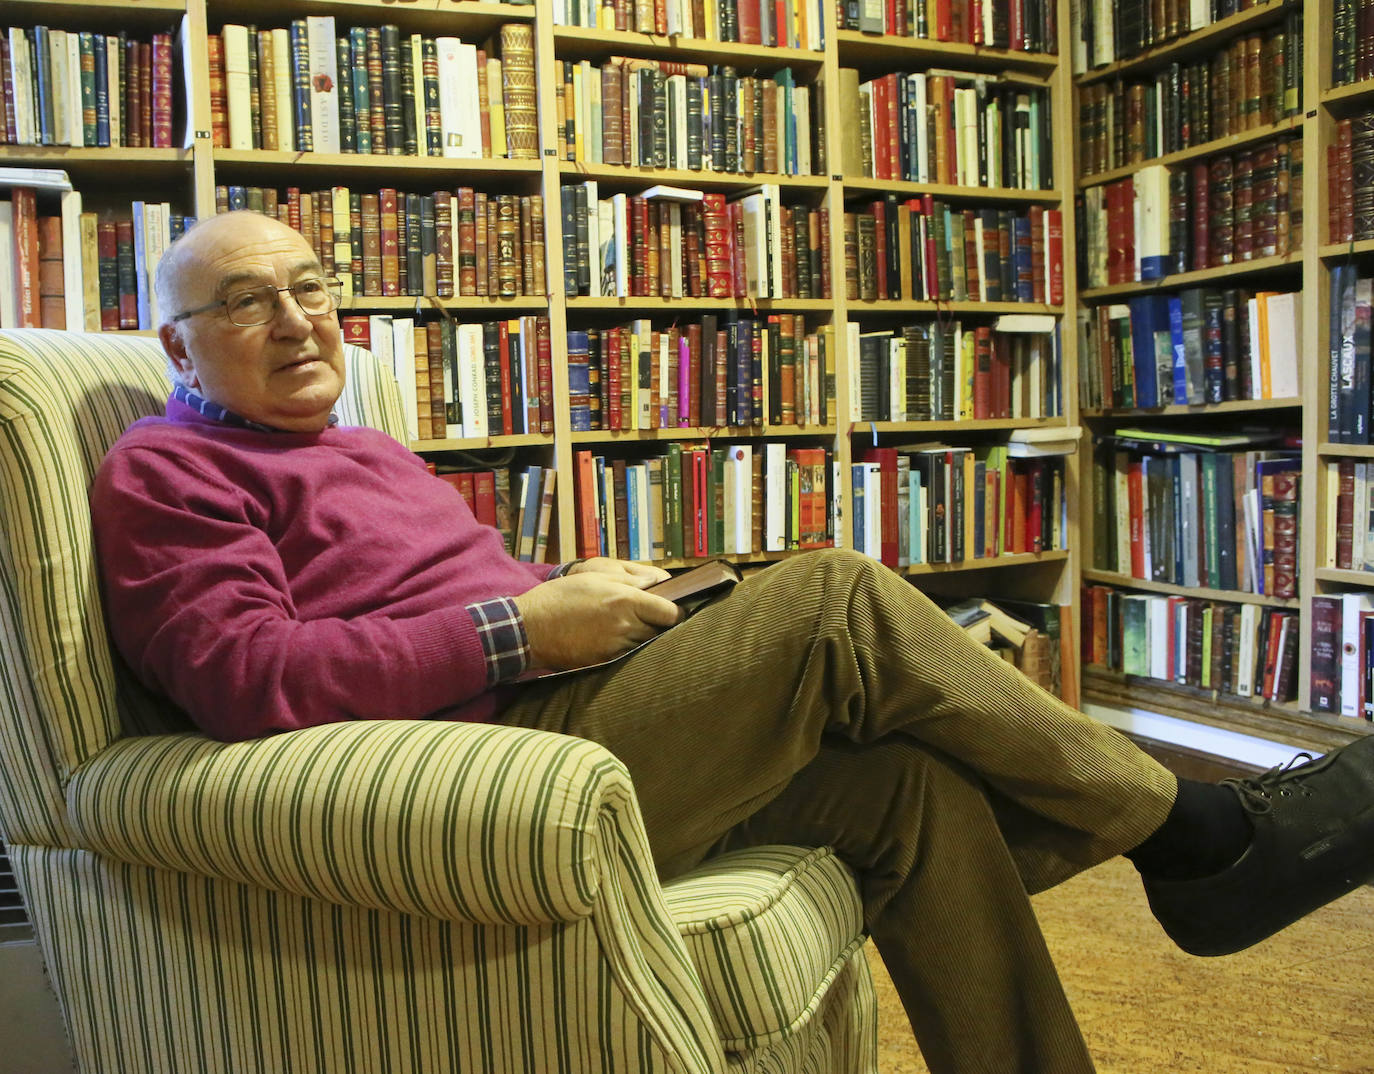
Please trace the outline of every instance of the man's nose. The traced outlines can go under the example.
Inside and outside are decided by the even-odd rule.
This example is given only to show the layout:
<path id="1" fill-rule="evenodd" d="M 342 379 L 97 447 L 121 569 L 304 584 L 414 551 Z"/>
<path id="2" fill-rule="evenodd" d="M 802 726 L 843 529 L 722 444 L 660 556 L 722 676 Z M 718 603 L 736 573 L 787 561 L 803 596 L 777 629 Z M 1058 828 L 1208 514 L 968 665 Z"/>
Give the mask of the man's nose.
<path id="1" fill-rule="evenodd" d="M 273 321 L 273 331 L 291 335 L 300 334 L 309 334 L 313 329 L 313 322 L 290 291 L 278 292 L 277 307 Z"/>

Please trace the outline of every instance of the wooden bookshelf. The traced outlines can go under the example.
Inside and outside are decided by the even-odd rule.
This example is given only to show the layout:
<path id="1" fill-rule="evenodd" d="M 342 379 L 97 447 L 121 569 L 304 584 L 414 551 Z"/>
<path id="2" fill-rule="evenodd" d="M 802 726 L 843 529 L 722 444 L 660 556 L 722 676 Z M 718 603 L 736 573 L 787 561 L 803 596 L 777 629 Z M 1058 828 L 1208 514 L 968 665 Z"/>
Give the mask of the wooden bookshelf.
<path id="1" fill-rule="evenodd" d="M 1127 59 L 1092 69 L 1078 77 L 1078 85 L 1089 85 L 1095 82 L 1127 76 L 1207 55 L 1220 45 L 1246 33 L 1262 29 L 1277 22 L 1289 11 L 1301 6 L 1293 0 L 1269 0 L 1241 11 Z"/>
<path id="2" fill-rule="evenodd" d="M 1296 598 L 1288 599 L 1241 591 L 1204 587 L 1191 587 L 1136 578 L 1128 574 L 1085 568 L 1081 575 L 1085 581 L 1121 588 L 1177 596 L 1197 597 L 1205 600 L 1257 605 L 1266 607 L 1298 609 L 1301 603 Z"/>
<path id="3" fill-rule="evenodd" d="M 1038 75 L 1042 81 L 1057 69 L 1059 60 L 1056 55 L 1016 51 L 962 43 L 870 34 L 852 30 L 841 30 L 836 33 L 840 55 L 845 63 L 888 68 L 947 66 L 998 74 L 1003 77 L 1029 76 L 1033 79 Z"/>
<path id="4" fill-rule="evenodd" d="M 1262 125 L 1140 162 L 1082 176 L 1077 183 L 1080 190 L 1113 182 L 1133 175 L 1145 168 L 1154 165 L 1173 166 L 1261 143 L 1302 128 L 1302 117 L 1288 117 L 1273 123 Z"/>
<path id="5" fill-rule="evenodd" d="M 1158 417 L 1171 417 L 1186 416 L 1202 418 L 1217 414 L 1229 414 L 1293 409 L 1305 405 L 1300 397 L 1292 398 L 1223 401 L 1219 403 L 1189 404 L 1174 404 L 1153 408 L 1084 408 L 1082 412 L 1085 417 L 1106 417 L 1127 418 L 1143 420 Z"/>
<path id="6" fill-rule="evenodd" d="M 554 26 L 553 38 L 560 55 L 599 60 L 614 55 L 631 55 L 652 58 L 658 57 L 712 64 L 726 63 L 748 68 L 773 69 L 791 66 L 800 73 L 818 68 L 824 63 L 824 53 L 816 51 L 709 41 L 683 37 L 671 37 L 635 32 L 623 32 L 572 26 Z"/>
<path id="7" fill-rule="evenodd" d="M 1289 269 L 1301 269 L 1302 257 L 1299 252 L 1257 258 L 1228 265 L 1167 275 L 1157 279 L 1099 287 L 1083 288 L 1078 294 L 1083 301 L 1094 301 L 1153 293 L 1157 291 L 1210 284 L 1215 282 L 1242 279 L 1254 275 Z"/>

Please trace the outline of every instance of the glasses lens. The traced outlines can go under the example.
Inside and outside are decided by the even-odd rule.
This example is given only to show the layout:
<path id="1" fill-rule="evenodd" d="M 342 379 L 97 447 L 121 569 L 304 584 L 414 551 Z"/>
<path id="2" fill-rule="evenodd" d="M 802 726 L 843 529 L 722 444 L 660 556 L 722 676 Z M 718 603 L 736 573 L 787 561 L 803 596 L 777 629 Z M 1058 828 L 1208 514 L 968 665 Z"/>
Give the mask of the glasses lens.
<path id="1" fill-rule="evenodd" d="M 269 285 L 259 287 L 231 293 L 225 300 L 225 306 L 231 323 L 243 327 L 257 326 L 271 321 L 275 315 L 277 303 L 277 290 Z"/>
<path id="2" fill-rule="evenodd" d="M 308 314 L 317 315 L 326 313 L 337 307 L 341 283 L 337 279 L 309 278 L 297 282 L 291 289 L 303 311 Z"/>

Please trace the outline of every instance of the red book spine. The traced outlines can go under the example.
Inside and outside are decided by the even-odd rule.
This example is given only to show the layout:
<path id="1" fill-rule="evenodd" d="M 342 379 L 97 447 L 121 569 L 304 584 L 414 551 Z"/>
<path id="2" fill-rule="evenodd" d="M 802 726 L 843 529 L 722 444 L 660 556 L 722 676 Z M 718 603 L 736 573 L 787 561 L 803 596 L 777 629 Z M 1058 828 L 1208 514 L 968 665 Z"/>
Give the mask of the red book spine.
<path id="1" fill-rule="evenodd" d="M 133 230 L 132 221 L 119 221 L 115 223 L 118 270 L 118 329 L 138 329 L 137 291 L 135 268 Z"/>
<path id="2" fill-rule="evenodd" d="M 618 328 L 609 328 L 603 334 L 603 345 L 606 362 L 606 376 L 608 409 L 606 427 L 611 430 L 623 429 L 622 386 L 621 333 Z"/>
<path id="3" fill-rule="evenodd" d="M 992 343 L 991 332 L 989 326 L 978 326 L 975 333 L 975 356 L 973 402 L 973 415 L 975 420 L 983 420 L 994 416 L 992 399 L 993 395 Z"/>
<path id="4" fill-rule="evenodd" d="M 539 426 L 541 433 L 550 434 L 554 431 L 551 341 L 550 321 L 546 315 L 540 315 L 535 320 L 539 414 Z"/>
<path id="5" fill-rule="evenodd" d="M 38 230 L 35 193 L 31 188 L 14 187 L 11 195 L 13 218 L 16 312 L 19 327 L 30 328 L 40 327 L 39 299 L 39 267 Z M 132 244 L 132 228 L 130 224 L 129 236 Z"/>
<path id="6" fill-rule="evenodd" d="M 708 484 L 707 471 L 711 460 L 709 454 L 704 448 L 691 452 L 692 463 L 694 554 L 698 557 L 703 557 L 709 554 L 709 531 L 710 507 L 707 494 Z"/>
<path id="7" fill-rule="evenodd" d="M 688 425 L 693 428 L 699 428 L 701 424 L 701 371 L 702 329 L 700 323 L 687 326 L 687 335 L 689 362 L 688 381 L 689 393 L 689 408 Z"/>
<path id="8" fill-rule="evenodd" d="M 707 271 L 707 296 L 715 298 L 731 297 L 733 278 L 729 257 L 729 230 L 724 193 L 706 193 L 703 197 L 703 212 L 705 223 L 705 236 Z"/>
<path id="9" fill-rule="evenodd" d="M 900 94 L 897 74 L 893 73 L 885 76 L 881 79 L 886 89 L 886 102 L 885 123 L 887 130 L 887 157 L 889 173 L 888 178 L 895 180 L 902 180 L 901 159 L 901 135 L 904 125 L 904 119 L 900 113 Z"/>
<path id="10" fill-rule="evenodd" d="M 1141 464 L 1138 459 L 1129 462 L 1127 473 L 1129 528 L 1129 535 L 1131 555 L 1131 575 L 1136 578 L 1146 579 L 1143 527 L 1143 478 Z"/>
<path id="11" fill-rule="evenodd" d="M 935 16 L 934 39 L 941 41 L 952 41 L 952 25 L 951 0 L 935 0 Z"/>
<path id="12" fill-rule="evenodd" d="M 748 293 L 745 261 L 744 228 L 741 203 L 731 201 L 727 208 L 730 238 L 730 260 L 732 268 L 732 279 L 733 293 L 735 297 L 747 297 Z"/>
<path id="13" fill-rule="evenodd" d="M 899 543 L 897 499 L 897 452 L 895 448 L 879 447 L 866 449 L 864 456 L 864 462 L 877 462 L 880 467 L 879 483 L 881 528 L 880 535 L 880 559 L 886 565 L 895 569 L 898 563 L 898 551 Z"/>
<path id="14" fill-rule="evenodd" d="M 887 241 L 886 204 L 881 200 L 876 200 L 870 205 L 875 221 L 875 252 L 877 287 L 877 298 L 882 299 L 888 298 L 887 281 L 888 276 L 887 269 L 888 254 Z"/>
<path id="15" fill-rule="evenodd" d="M 1052 305 L 1060 305 L 1064 302 L 1063 231 L 1062 210 L 1050 209 L 1045 213 L 1046 229 L 1046 257 L 1048 265 L 1048 302 Z"/>
<path id="16" fill-rule="evenodd" d="M 886 78 L 880 77 L 871 81 L 872 109 L 874 119 L 872 143 L 873 171 L 874 179 L 887 180 L 892 178 L 888 138 L 882 128 L 886 126 L 886 119 L 889 115 L 889 85 Z"/>
<path id="17" fill-rule="evenodd" d="M 760 18 L 756 0 L 740 0 L 737 7 L 739 42 L 743 44 L 758 45 L 762 44 Z"/>
<path id="18" fill-rule="evenodd" d="M 165 33 L 156 33 L 152 35 L 151 56 L 152 146 L 163 148 L 172 148 L 173 82 L 171 35 Z"/>
<path id="19" fill-rule="evenodd" d="M 399 274 L 400 258 L 398 206 L 397 191 L 393 188 L 382 188 L 379 192 L 379 206 L 381 249 L 382 293 L 386 296 L 395 296 L 400 294 Z M 297 221 L 291 225 L 299 229 L 300 202 L 299 192 L 295 191 L 295 197 L 289 197 L 289 214 L 294 213 Z"/>
<path id="20" fill-rule="evenodd" d="M 339 318 L 343 334 L 344 342 L 365 348 L 370 348 L 370 321 L 367 315 L 346 315 Z"/>
<path id="21" fill-rule="evenodd" d="M 501 415 L 502 435 L 512 435 L 514 431 L 513 386 L 511 381 L 509 328 L 507 320 L 503 319 L 498 322 L 498 349 L 500 364 Z"/>
<path id="22" fill-rule="evenodd" d="M 540 379 L 536 317 L 526 316 L 513 323 L 519 336 L 520 361 L 525 387 L 524 396 L 526 407 L 525 432 L 532 433 L 541 428 L 541 396 L 544 391 Z M 550 396 L 549 407 L 550 425 L 552 418 L 551 380 L 548 389 Z"/>
<path id="23" fill-rule="evenodd" d="M 474 492 L 474 515 L 480 524 L 497 528 L 497 516 L 494 472 L 489 470 L 476 471 L 473 478 Z"/>
<path id="24" fill-rule="evenodd" d="M 599 524 L 599 513 L 596 498 L 596 480 L 594 459 L 591 450 L 581 449 L 575 452 L 575 470 L 576 476 L 575 495 L 577 516 L 576 537 L 577 556 L 582 559 L 600 555 Z"/>
<path id="25" fill-rule="evenodd" d="M 1046 248 L 1046 214 L 1043 206 L 1035 205 L 1029 209 L 1032 254 L 1031 263 L 1032 301 L 1045 304 L 1047 291 Z"/>
<path id="26" fill-rule="evenodd" d="M 119 330 L 118 255 L 115 223 L 111 221 L 99 221 L 97 228 L 97 246 L 101 307 L 101 331 Z"/>
<path id="27" fill-rule="evenodd" d="M 1210 171 L 1206 161 L 1195 163 L 1192 170 L 1192 204 L 1193 258 L 1192 269 L 1196 270 L 1211 267 L 1209 213 L 1210 195 Z"/>

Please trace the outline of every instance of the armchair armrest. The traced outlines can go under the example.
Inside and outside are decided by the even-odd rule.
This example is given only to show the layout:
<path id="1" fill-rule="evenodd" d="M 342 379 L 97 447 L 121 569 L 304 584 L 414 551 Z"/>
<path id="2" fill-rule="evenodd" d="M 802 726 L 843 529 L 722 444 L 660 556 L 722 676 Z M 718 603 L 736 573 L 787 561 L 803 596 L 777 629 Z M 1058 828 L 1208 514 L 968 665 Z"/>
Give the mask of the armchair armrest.
<path id="1" fill-rule="evenodd" d="M 594 743 L 551 733 L 493 725 L 441 722 L 373 721 L 334 724 L 243 743 L 223 744 L 195 734 L 136 737 L 118 741 L 81 766 L 68 782 L 67 795 L 73 828 L 89 848 L 124 861 L 238 881 L 337 903 L 488 924 L 530 924 L 575 920 L 591 913 L 609 863 L 601 861 L 604 824 L 622 824 L 638 811 L 627 772 L 609 752 Z"/>

